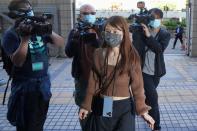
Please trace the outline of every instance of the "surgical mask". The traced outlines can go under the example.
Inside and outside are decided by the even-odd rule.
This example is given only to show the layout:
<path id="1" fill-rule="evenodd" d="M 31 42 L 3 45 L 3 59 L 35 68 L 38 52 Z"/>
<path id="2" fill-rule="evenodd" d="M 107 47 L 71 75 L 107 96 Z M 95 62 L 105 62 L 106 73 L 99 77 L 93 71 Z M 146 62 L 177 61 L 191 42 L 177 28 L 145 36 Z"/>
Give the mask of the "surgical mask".
<path id="1" fill-rule="evenodd" d="M 25 14 L 28 16 L 34 16 L 34 14 L 33 10 L 31 10 Z"/>
<path id="2" fill-rule="evenodd" d="M 84 15 L 83 21 L 84 20 L 86 22 L 91 23 L 89 24 L 94 24 L 96 20 L 96 16 L 94 15 L 88 14 L 90 15 Z"/>
<path id="3" fill-rule="evenodd" d="M 115 47 L 121 44 L 122 40 L 122 35 L 121 34 L 117 34 L 108 32 L 104 32 L 104 39 L 107 45 L 111 47 Z"/>
<path id="4" fill-rule="evenodd" d="M 17 10 L 10 11 L 8 15 L 12 18 L 14 19 L 22 17 L 30 16 L 34 16 L 34 13 L 32 9 L 26 10 L 19 9 Z"/>
<path id="5" fill-rule="evenodd" d="M 149 25 L 153 28 L 157 28 L 160 27 L 161 23 L 161 20 L 160 19 L 156 19 L 151 21 L 150 21 Z"/>

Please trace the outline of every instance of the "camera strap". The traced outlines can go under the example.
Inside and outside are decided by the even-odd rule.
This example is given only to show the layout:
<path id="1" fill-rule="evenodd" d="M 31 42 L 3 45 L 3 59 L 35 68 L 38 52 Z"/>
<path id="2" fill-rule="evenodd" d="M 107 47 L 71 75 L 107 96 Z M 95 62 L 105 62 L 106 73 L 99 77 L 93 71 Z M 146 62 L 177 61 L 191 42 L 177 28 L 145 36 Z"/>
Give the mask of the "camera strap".
<path id="1" fill-rule="evenodd" d="M 109 77 L 107 77 L 108 73 L 107 68 L 108 70 L 108 57 L 106 54 L 105 59 L 106 59 L 105 61 L 104 72 L 105 70 L 104 76 L 105 74 L 104 78 L 106 75 L 106 78 L 103 84 L 104 89 L 107 90 L 111 83 L 113 82 L 112 95 L 113 96 L 104 96 L 103 107 L 103 112 L 102 116 L 105 117 L 112 117 L 113 111 L 113 99 L 115 88 L 115 83 L 116 77 L 117 67 L 119 59 L 120 54 L 119 52 L 115 67 L 114 68 L 112 72 L 110 73 Z"/>

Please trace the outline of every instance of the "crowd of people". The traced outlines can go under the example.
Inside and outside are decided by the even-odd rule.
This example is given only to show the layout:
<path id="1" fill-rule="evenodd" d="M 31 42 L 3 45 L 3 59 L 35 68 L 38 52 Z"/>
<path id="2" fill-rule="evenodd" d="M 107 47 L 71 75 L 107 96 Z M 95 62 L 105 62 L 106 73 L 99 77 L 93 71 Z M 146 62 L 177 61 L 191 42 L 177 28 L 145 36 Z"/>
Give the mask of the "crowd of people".
<path id="1" fill-rule="evenodd" d="M 137 15 L 142 15 L 153 16 L 147 24 L 142 21 L 133 25 L 135 25 L 130 33 L 127 21 L 121 16 L 112 16 L 106 19 L 101 25 L 96 23 L 96 11 L 93 6 L 86 4 L 80 7 L 80 14 L 77 22 L 74 28 L 70 31 L 67 41 L 61 36 L 52 31 L 46 34 L 40 34 L 37 32 L 33 32 L 33 28 L 31 24 L 27 24 L 28 21 L 24 22 L 24 17 L 34 17 L 34 11 L 31 4 L 28 0 L 12 0 L 8 7 L 10 16 L 16 21 L 4 34 L 2 44 L 3 49 L 13 64 L 12 69 L 10 74 L 12 78 L 11 91 L 8 103 L 8 107 L 7 118 L 10 123 L 15 126 L 17 131 L 42 131 L 47 115 L 50 99 L 52 94 L 50 88 L 51 88 L 50 77 L 48 73 L 48 53 L 47 44 L 53 44 L 60 47 L 65 45 L 65 53 L 69 58 L 73 58 L 72 65 L 72 76 L 74 79 L 75 87 L 74 96 L 76 105 L 79 107 L 79 119 L 81 127 L 83 131 L 135 131 L 135 115 L 141 116 L 152 130 L 157 131 L 161 130 L 157 87 L 161 77 L 166 74 L 164 58 L 164 52 L 169 43 L 170 37 L 170 33 L 162 26 L 161 22 L 163 17 L 163 12 L 158 8 L 154 8 L 147 10 L 143 1 L 139 1 L 136 6 L 141 10 Z M 176 44 L 176 40 L 182 36 L 178 35 L 182 32 L 181 28 L 177 28 L 176 33 L 177 33 L 174 48 Z M 137 18 L 134 17 L 134 23 Z"/>

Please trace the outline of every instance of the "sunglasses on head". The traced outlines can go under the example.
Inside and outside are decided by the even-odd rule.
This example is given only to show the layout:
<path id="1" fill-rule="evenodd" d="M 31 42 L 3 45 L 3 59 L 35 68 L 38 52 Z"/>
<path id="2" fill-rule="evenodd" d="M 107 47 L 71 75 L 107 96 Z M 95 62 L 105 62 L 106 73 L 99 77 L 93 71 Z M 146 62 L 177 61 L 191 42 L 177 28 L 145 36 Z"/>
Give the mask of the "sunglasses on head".
<path id="1" fill-rule="evenodd" d="M 95 12 L 84 12 L 81 14 L 86 15 L 90 15 L 88 14 L 94 15 L 97 13 Z"/>

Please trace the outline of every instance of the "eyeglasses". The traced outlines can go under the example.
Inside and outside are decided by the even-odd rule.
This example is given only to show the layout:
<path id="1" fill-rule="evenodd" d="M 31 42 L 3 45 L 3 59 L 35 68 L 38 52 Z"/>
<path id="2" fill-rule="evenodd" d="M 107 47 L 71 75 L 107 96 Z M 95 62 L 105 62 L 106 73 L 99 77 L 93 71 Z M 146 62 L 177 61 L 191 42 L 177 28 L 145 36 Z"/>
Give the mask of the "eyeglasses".
<path id="1" fill-rule="evenodd" d="M 94 15 L 97 13 L 95 12 L 84 12 L 81 14 L 86 15 L 91 15 L 89 14 Z"/>

